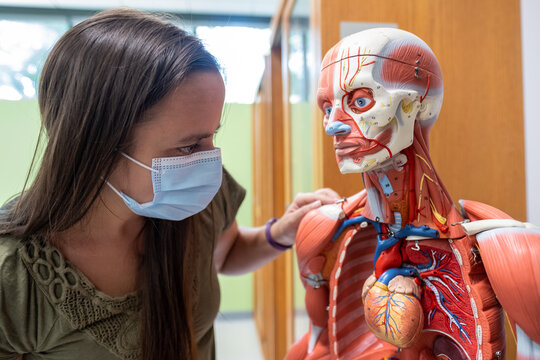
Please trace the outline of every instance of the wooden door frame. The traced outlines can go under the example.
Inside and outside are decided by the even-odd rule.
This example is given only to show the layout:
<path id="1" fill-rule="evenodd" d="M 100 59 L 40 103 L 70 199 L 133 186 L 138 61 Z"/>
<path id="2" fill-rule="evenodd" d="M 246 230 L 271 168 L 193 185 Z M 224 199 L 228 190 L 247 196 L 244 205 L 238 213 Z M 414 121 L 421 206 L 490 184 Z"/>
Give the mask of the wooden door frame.
<path id="1" fill-rule="evenodd" d="M 282 32 L 289 30 L 284 24 L 284 18 L 288 19 L 294 0 L 282 0 L 278 11 L 271 21 L 271 54 L 266 58 L 266 66 L 253 115 L 253 169 L 254 207 L 253 222 L 256 226 L 264 224 L 269 218 L 283 214 L 291 200 L 291 178 L 290 121 L 288 99 L 288 77 L 286 73 L 286 61 L 288 52 L 287 35 Z M 294 340 L 293 316 L 294 312 L 293 273 L 293 251 L 287 251 L 271 263 L 254 273 L 254 317 L 264 359 L 283 359 Z"/>

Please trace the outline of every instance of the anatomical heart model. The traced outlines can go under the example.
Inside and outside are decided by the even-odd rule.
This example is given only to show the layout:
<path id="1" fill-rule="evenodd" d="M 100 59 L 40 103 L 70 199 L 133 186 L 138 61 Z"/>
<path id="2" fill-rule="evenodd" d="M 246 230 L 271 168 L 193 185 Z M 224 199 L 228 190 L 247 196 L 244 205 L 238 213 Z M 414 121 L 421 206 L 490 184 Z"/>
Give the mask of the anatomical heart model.
<path id="1" fill-rule="evenodd" d="M 443 79 L 437 59 L 429 47 L 415 35 L 396 29 L 378 28 L 357 33 L 342 40 L 327 53 L 322 63 L 317 102 L 323 112 L 325 132 L 333 138 L 337 162 L 341 173 L 361 172 L 366 190 L 335 204 L 323 206 L 305 216 L 299 230 L 296 249 L 301 279 L 306 289 L 306 308 L 310 321 L 310 331 L 290 349 L 286 359 L 505 359 L 505 316 L 509 317 L 518 346 L 518 359 L 540 359 L 540 230 L 530 224 L 517 221 L 498 209 L 473 201 L 459 201 L 459 208 L 454 204 L 437 173 L 430 158 L 428 140 L 430 129 L 437 119 L 443 101 Z M 464 182 L 467 174 L 460 174 Z"/>

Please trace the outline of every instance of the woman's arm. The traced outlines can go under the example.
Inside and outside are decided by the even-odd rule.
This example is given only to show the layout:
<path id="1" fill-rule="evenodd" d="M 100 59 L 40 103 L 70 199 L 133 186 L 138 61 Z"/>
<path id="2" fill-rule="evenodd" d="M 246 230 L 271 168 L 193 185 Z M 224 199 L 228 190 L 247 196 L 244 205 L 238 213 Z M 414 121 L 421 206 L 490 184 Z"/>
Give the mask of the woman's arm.
<path id="1" fill-rule="evenodd" d="M 268 242 L 265 235 L 265 227 L 239 227 L 235 221 L 231 227 L 223 233 L 218 242 L 214 254 L 214 259 L 218 272 L 230 275 L 237 275 L 252 271 L 264 265 L 278 256 L 283 252 L 272 247 Z M 273 224 L 270 230 L 273 239 L 278 243 L 286 246 L 294 244 L 298 227 L 302 219 L 308 212 L 317 208 L 324 204 L 333 203 L 341 197 L 331 189 L 320 189 L 313 193 L 298 194 L 283 216 L 277 222 Z"/>

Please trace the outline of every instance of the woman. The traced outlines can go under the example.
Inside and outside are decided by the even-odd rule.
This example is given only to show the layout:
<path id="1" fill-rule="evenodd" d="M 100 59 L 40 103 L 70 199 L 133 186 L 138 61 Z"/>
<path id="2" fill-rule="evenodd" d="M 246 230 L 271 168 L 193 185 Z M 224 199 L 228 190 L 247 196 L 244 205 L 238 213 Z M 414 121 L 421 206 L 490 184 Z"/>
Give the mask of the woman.
<path id="1" fill-rule="evenodd" d="M 21 355 L 26 359 L 210 359 L 214 357 L 213 322 L 219 308 L 219 290 L 216 271 L 233 274 L 250 271 L 273 259 L 293 243 L 299 222 L 308 211 L 338 198 L 330 189 L 297 196 L 287 211 L 277 222 L 269 221 L 266 228 L 239 228 L 234 219 L 245 192 L 222 167 L 220 153 L 213 145 L 213 135 L 218 130 L 224 98 L 224 86 L 215 60 L 196 38 L 157 17 L 133 10 L 104 11 L 75 26 L 62 37 L 51 52 L 44 66 L 39 89 L 39 106 L 48 140 L 36 179 L 19 197 L 5 206 L 0 213 L 0 359 L 15 359 Z"/>

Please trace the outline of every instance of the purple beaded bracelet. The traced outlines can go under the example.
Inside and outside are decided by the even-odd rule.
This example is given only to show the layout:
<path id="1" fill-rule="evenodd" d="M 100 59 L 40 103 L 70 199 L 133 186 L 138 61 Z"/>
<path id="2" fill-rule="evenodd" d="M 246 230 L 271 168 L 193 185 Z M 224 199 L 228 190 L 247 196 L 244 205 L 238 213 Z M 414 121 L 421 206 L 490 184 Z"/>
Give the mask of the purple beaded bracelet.
<path id="1" fill-rule="evenodd" d="M 274 217 L 267 221 L 265 230 L 265 234 L 267 242 L 273 247 L 278 250 L 282 251 L 290 249 L 293 245 L 287 245 L 289 246 L 283 245 L 278 243 L 272 238 L 270 230 L 271 226 L 279 219 Z"/>

